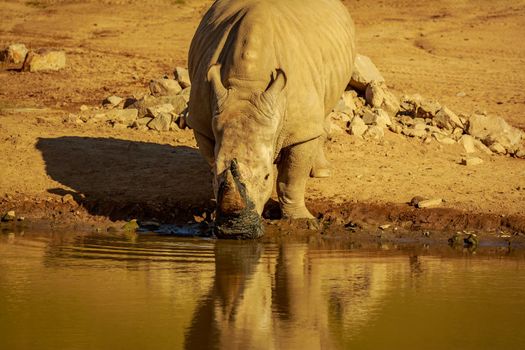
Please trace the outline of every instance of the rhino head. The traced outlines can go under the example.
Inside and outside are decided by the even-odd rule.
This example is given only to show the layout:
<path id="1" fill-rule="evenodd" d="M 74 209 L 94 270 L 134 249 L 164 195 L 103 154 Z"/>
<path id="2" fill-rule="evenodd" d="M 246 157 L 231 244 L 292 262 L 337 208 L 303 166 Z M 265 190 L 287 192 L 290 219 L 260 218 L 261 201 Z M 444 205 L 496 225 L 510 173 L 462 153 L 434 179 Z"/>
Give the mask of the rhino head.
<path id="1" fill-rule="evenodd" d="M 282 92 L 286 85 L 286 75 L 280 70 L 270 77 L 266 89 L 259 91 L 238 91 L 232 88 L 226 88 L 221 81 L 220 66 L 215 64 L 208 72 L 208 79 L 211 85 L 213 116 L 212 123 L 215 140 L 214 157 L 214 188 L 217 204 L 215 227 L 217 236 L 225 238 L 255 238 L 263 235 L 261 215 L 265 204 L 271 196 L 274 180 L 274 165 L 276 142 L 282 123 L 285 106 L 285 98 Z"/>

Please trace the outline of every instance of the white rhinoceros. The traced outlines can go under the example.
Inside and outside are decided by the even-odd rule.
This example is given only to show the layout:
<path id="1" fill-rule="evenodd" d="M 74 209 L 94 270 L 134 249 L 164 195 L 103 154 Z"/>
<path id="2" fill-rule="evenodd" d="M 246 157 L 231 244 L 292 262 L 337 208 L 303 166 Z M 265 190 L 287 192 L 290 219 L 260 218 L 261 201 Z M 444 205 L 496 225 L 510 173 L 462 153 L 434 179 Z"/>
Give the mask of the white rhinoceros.
<path id="1" fill-rule="evenodd" d="M 260 218 L 264 206 L 271 195 L 275 179 L 274 168 L 277 163 L 277 192 L 283 216 L 294 218 L 313 218 L 304 203 L 305 184 L 309 175 L 323 177 L 328 175 L 327 163 L 323 151 L 327 118 L 350 80 L 355 54 L 354 23 L 340 0 L 216 0 L 205 15 L 192 40 L 189 55 L 189 70 L 192 87 L 189 106 L 188 124 L 193 128 L 199 149 L 213 169 L 215 195 L 217 200 L 216 233 L 224 237 L 257 237 L 263 234 Z"/>

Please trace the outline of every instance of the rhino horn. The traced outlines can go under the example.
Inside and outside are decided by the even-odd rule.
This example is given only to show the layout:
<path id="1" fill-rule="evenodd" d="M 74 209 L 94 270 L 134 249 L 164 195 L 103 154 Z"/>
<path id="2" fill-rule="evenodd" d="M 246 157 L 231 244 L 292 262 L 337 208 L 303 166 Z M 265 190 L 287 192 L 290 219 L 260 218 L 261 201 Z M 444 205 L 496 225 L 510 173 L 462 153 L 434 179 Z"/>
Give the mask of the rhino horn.
<path id="1" fill-rule="evenodd" d="M 207 78 L 211 85 L 213 91 L 217 100 L 218 105 L 220 105 L 222 101 L 226 98 L 228 90 L 227 90 L 222 83 L 221 74 L 221 64 L 215 64 L 208 69 Z"/>
<path id="2" fill-rule="evenodd" d="M 277 68 L 275 78 L 272 74 L 272 79 L 269 85 L 263 94 L 264 95 L 274 101 L 278 99 L 277 98 L 281 92 L 285 87 L 287 82 L 287 78 L 286 75 L 282 69 L 278 69 Z"/>
<path id="3" fill-rule="evenodd" d="M 247 205 L 246 200 L 241 193 L 234 177 L 237 173 L 236 164 L 232 161 L 232 166 L 225 171 L 224 181 L 221 185 L 219 192 L 219 196 L 218 205 L 221 213 L 226 214 L 238 214 L 244 210 Z"/>

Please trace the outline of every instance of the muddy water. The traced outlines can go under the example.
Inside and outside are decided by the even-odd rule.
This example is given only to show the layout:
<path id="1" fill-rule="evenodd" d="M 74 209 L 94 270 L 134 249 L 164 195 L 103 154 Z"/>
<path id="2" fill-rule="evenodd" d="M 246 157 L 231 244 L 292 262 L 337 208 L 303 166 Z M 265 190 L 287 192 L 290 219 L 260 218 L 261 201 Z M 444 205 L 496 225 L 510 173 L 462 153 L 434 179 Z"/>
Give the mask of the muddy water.
<path id="1" fill-rule="evenodd" d="M 349 244 L 321 242 L 311 243 L 245 243 L 146 235 L 137 236 L 77 235 L 68 232 L 61 234 L 0 234 L 0 349 L 253 349 L 522 349 L 525 339 L 525 260 L 522 253 L 496 249 L 472 253 L 445 247 L 435 249 L 383 247 L 379 249 L 354 249 Z"/>

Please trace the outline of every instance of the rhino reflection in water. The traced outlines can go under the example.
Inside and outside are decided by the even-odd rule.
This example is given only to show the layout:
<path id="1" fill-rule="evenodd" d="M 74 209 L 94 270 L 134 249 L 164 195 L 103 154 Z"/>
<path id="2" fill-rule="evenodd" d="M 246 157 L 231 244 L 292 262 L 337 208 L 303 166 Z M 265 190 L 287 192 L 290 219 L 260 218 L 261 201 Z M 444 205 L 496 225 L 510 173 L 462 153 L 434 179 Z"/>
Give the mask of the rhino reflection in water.
<path id="1" fill-rule="evenodd" d="M 355 52 L 354 26 L 351 17 L 339 0 L 217 0 L 208 10 L 198 28 L 192 41 L 189 54 L 189 71 L 192 84 L 188 122 L 193 129 L 200 150 L 213 169 L 215 195 L 217 200 L 216 231 L 219 237 L 254 238 L 263 234 L 260 218 L 264 206 L 271 195 L 275 179 L 283 217 L 312 218 L 304 203 L 304 192 L 308 176 L 327 177 L 330 171 L 322 149 L 326 135 L 327 116 L 340 97 L 351 77 Z M 277 178 L 273 172 L 276 165 L 278 170 Z"/>
<path id="2" fill-rule="evenodd" d="M 387 294 L 393 288 L 391 276 L 400 268 L 390 268 L 387 262 L 372 263 L 358 260 L 348 264 L 334 264 L 328 252 L 312 250 L 305 245 L 281 245 L 276 256 L 271 252 L 265 252 L 263 244 L 245 245 L 234 245 L 217 242 L 215 249 L 215 273 L 213 285 L 208 294 L 202 297 L 194 313 L 193 321 L 186 334 L 185 349 L 342 349 L 368 322 Z"/>

